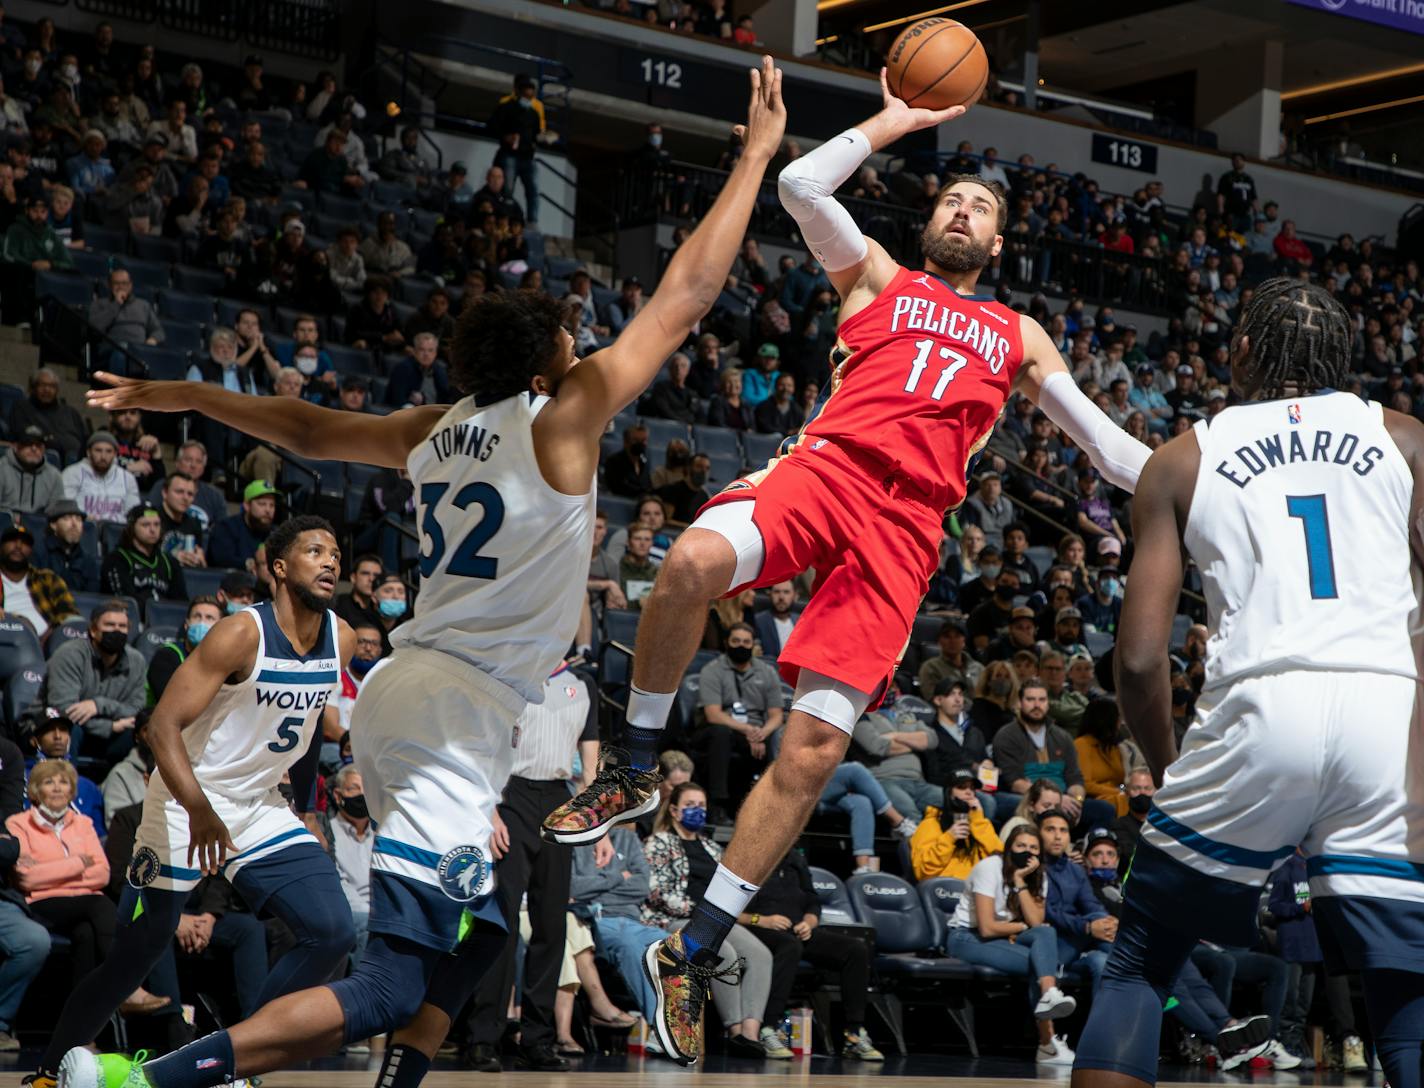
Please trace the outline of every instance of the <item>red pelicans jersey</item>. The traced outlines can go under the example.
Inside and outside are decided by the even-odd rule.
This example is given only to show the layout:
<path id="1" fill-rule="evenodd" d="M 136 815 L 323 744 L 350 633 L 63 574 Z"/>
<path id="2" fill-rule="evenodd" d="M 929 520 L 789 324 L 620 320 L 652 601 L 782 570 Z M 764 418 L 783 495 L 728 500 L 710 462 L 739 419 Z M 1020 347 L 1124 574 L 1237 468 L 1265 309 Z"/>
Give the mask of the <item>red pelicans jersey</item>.
<path id="1" fill-rule="evenodd" d="M 913 484 L 943 509 L 959 507 L 966 495 L 967 463 L 986 443 L 1010 393 L 1023 357 L 1018 314 L 986 296 L 962 296 L 932 273 L 902 268 L 867 307 L 847 319 L 840 325 L 829 390 L 819 410 L 790 445 L 803 446 L 824 439 L 868 454 Z"/>

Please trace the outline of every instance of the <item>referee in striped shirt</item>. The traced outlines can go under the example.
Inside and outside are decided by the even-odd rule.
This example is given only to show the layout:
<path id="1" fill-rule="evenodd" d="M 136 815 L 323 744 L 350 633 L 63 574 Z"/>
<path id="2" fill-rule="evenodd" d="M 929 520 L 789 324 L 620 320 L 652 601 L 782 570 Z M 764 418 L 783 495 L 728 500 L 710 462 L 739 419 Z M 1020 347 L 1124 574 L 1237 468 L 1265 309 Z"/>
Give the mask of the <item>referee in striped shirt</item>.
<path id="1" fill-rule="evenodd" d="M 539 827 L 549 812 L 569 800 L 576 756 L 581 762 L 580 790 L 593 780 L 599 757 L 597 706 L 584 679 L 565 664 L 545 681 L 543 704 L 527 706 L 518 723 L 513 769 L 501 802 L 492 843 L 509 936 L 502 956 L 484 976 L 475 993 L 470 1019 L 470 1046 L 465 1065 L 479 1071 L 500 1072 L 498 1045 L 504 1031 L 507 1007 L 514 980 L 520 901 L 527 891 L 531 933 L 524 964 L 518 1067 L 539 1071 L 563 1071 L 569 1063 L 556 1054 L 553 1012 L 564 949 L 573 848 L 543 841 Z"/>

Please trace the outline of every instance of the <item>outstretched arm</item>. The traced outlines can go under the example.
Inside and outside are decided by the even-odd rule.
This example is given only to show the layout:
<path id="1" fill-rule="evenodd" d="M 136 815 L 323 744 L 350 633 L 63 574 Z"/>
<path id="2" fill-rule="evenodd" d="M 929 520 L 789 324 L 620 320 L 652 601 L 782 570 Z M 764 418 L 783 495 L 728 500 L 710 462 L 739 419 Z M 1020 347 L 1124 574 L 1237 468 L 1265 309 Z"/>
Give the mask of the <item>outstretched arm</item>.
<path id="1" fill-rule="evenodd" d="M 781 97 L 782 74 L 770 57 L 763 57 L 760 68 L 750 72 L 751 95 L 747 125 L 738 127 L 746 148 L 709 212 L 691 236 L 679 247 L 652 297 L 611 346 L 588 357 L 571 370 L 556 394 L 556 417 L 580 436 L 601 435 L 607 421 L 641 394 L 716 301 L 744 237 L 765 170 L 781 142 L 785 126 L 785 112 Z"/>
<path id="2" fill-rule="evenodd" d="M 1110 483 L 1129 492 L 1136 492 L 1138 479 L 1152 451 L 1111 421 L 1077 386 L 1048 335 L 1036 321 L 1024 316 L 1020 322 L 1025 358 L 1017 380 L 1018 390 L 1041 408 L 1054 424 L 1068 433 L 1077 445 L 1088 453 L 1093 463 Z"/>
<path id="3" fill-rule="evenodd" d="M 112 412 L 131 407 L 167 412 L 194 411 L 307 458 L 342 460 L 398 468 L 405 467 L 410 451 L 423 440 L 447 409 L 438 405 L 407 409 L 383 416 L 326 409 L 296 398 L 238 394 L 212 383 L 134 380 L 99 371 L 94 377 L 110 387 L 89 390 L 87 404 Z"/>
<path id="4" fill-rule="evenodd" d="M 778 178 L 778 194 L 788 213 L 797 221 L 804 243 L 824 269 L 844 301 L 858 285 L 874 295 L 895 275 L 896 263 L 878 242 L 863 236 L 850 214 L 833 196 L 869 156 L 912 132 L 954 119 L 965 112 L 963 105 L 937 111 L 910 107 L 889 92 L 885 69 L 880 71 L 883 109 L 861 124 L 838 135 L 785 167 Z"/>
<path id="5" fill-rule="evenodd" d="M 1182 534 L 1201 456 L 1194 431 L 1190 431 L 1170 441 L 1147 461 L 1133 506 L 1135 550 L 1131 574 L 1123 603 L 1115 654 L 1118 696 L 1123 716 L 1142 750 L 1156 783 L 1161 786 L 1164 770 L 1175 760 L 1177 753 L 1171 711 L 1169 652 L 1172 624 L 1182 585 L 1185 563 Z"/>

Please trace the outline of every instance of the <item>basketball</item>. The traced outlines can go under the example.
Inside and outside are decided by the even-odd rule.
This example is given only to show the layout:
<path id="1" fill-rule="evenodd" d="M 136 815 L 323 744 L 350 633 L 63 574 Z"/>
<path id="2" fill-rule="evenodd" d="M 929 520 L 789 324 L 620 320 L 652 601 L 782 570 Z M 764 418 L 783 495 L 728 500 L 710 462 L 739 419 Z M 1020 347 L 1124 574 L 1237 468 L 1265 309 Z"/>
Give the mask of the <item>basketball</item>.
<path id="1" fill-rule="evenodd" d="M 972 30 L 952 19 L 934 17 L 914 22 L 896 38 L 887 55 L 887 83 L 891 93 L 913 107 L 940 110 L 956 105 L 972 106 L 984 91 L 988 81 L 989 67 L 984 49 Z"/>

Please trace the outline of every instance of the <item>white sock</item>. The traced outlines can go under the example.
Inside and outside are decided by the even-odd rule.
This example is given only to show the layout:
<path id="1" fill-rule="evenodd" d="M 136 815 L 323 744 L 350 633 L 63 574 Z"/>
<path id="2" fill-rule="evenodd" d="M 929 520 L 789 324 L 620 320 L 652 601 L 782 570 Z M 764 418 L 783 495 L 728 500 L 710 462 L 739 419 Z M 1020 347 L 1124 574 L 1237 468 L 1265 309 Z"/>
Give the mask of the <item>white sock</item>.
<path id="1" fill-rule="evenodd" d="M 725 912 L 734 919 L 741 914 L 759 890 L 759 886 L 751 884 L 731 872 L 725 865 L 719 864 L 709 884 L 704 898 L 704 902 Z"/>
<path id="2" fill-rule="evenodd" d="M 626 714 L 627 725 L 643 730 L 661 731 L 665 728 L 667 720 L 677 695 L 676 691 L 665 693 L 646 692 L 635 686 L 630 686 L 630 692 Z"/>

